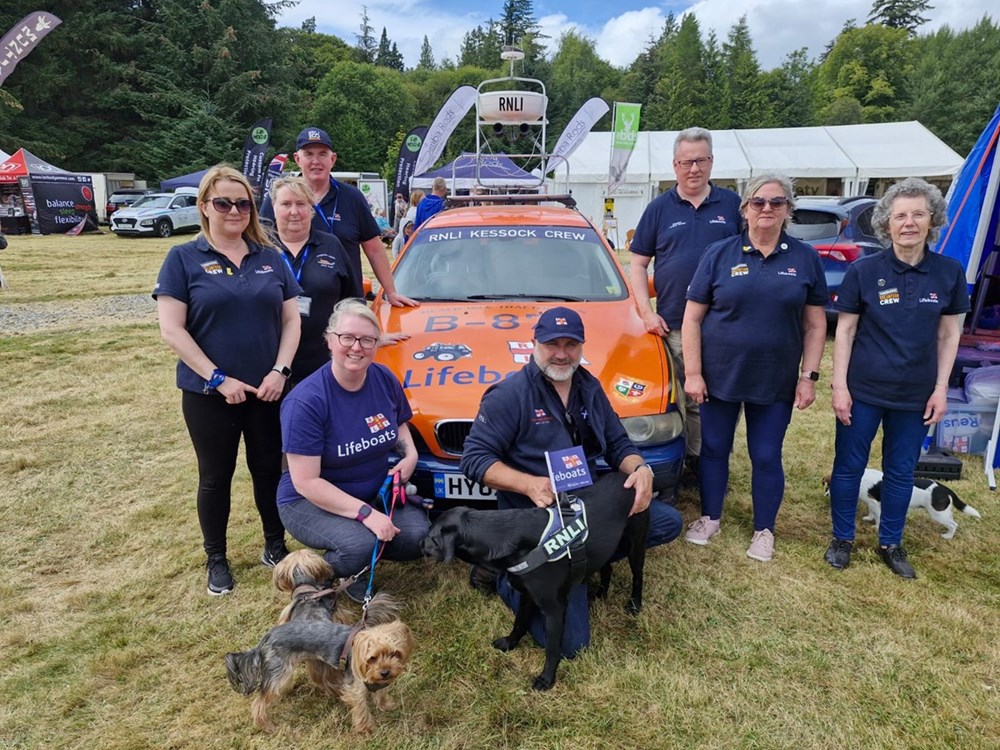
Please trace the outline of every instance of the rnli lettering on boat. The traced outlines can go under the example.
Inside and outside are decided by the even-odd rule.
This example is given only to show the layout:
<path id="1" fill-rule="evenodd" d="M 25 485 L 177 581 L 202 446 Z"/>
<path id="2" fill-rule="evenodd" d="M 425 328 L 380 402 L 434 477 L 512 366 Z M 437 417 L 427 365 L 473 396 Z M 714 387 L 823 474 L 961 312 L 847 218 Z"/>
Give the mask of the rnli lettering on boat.
<path id="1" fill-rule="evenodd" d="M 524 98 L 516 96 L 509 96 L 507 97 L 500 97 L 498 101 L 500 112 L 524 112 Z"/>

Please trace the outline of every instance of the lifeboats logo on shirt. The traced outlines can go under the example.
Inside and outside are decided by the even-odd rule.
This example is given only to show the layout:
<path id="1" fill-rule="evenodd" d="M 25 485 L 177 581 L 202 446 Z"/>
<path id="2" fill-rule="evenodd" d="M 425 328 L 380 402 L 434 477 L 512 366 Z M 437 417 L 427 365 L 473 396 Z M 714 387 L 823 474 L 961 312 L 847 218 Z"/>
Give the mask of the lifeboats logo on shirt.
<path id="1" fill-rule="evenodd" d="M 552 417 L 542 408 L 537 408 L 533 410 L 533 416 L 531 420 L 533 424 L 544 424 L 552 421 Z"/>
<path id="2" fill-rule="evenodd" d="M 749 268 L 747 263 L 741 263 L 736 265 L 731 268 L 731 277 L 738 277 L 745 276 L 749 275 Z"/>
<path id="3" fill-rule="evenodd" d="M 685 221 L 674 221 L 669 227 L 669 229 L 672 229 L 681 226 L 686 226 L 687 222 Z"/>
<path id="4" fill-rule="evenodd" d="M 365 421 L 371 433 L 376 433 L 388 427 L 390 423 L 385 417 L 383 413 L 379 413 L 375 415 L 366 417 Z"/>
<path id="5" fill-rule="evenodd" d="M 332 269 L 336 266 L 336 259 L 332 256 L 325 254 L 321 254 L 316 256 L 316 263 L 321 267 Z"/>
<path id="6" fill-rule="evenodd" d="M 222 265 L 217 261 L 211 261 L 201 264 L 201 266 L 205 272 L 211 275 L 222 275 L 224 272 Z"/>
<path id="7" fill-rule="evenodd" d="M 255 274 L 269 274 L 275 272 L 272 266 L 268 264 L 264 264 L 259 268 L 255 270 Z"/>
<path id="8" fill-rule="evenodd" d="M 614 388 L 614 392 L 618 395 L 624 398 L 639 398 L 644 394 L 647 384 L 627 378 L 623 377 L 616 382 Z"/>
<path id="9" fill-rule="evenodd" d="M 921 297 L 919 300 L 920 303 L 924 303 L 939 304 L 938 295 L 934 292 L 929 292 L 926 297 Z"/>
<path id="10" fill-rule="evenodd" d="M 879 290 L 878 297 L 880 306 L 895 304 L 900 303 L 900 295 L 897 288 L 889 288 L 891 289 Z"/>
<path id="11" fill-rule="evenodd" d="M 777 275 L 797 277 L 797 271 L 794 267 L 790 267 L 785 270 L 777 272 Z"/>
<path id="12" fill-rule="evenodd" d="M 709 220 L 709 224 L 726 224 L 727 222 L 726 218 L 722 215 L 718 215 L 716 218 Z"/>

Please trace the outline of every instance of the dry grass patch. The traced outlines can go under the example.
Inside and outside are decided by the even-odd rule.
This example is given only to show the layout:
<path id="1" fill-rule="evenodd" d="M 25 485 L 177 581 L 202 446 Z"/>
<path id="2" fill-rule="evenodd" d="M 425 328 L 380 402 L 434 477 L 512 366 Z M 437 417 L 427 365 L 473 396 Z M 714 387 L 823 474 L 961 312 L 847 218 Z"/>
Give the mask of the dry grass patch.
<path id="1" fill-rule="evenodd" d="M 153 321 L 110 317 L 64 320 L 59 327 L 0 338 L 3 367 L 0 522 L 7 533 L 0 554 L 5 575 L 0 583 L 0 748 L 266 748 L 313 747 L 437 749 L 508 748 L 994 748 L 1000 729 L 1000 659 L 996 636 L 1000 594 L 1000 503 L 986 488 L 980 459 L 970 458 L 955 489 L 984 515 L 981 523 L 962 515 L 956 539 L 947 543 L 924 513 L 910 518 L 906 539 L 920 578 L 910 583 L 894 578 L 874 556 L 875 532 L 861 524 L 855 563 L 840 574 L 821 561 L 829 533 L 828 505 L 819 482 L 832 461 L 833 419 L 825 386 L 815 407 L 795 415 L 786 443 L 787 495 L 778 521 L 776 558 L 766 566 L 744 556 L 752 532 L 746 447 L 738 439 L 722 534 L 705 549 L 677 542 L 649 553 L 646 607 L 637 619 L 624 614 L 627 574 L 620 570 L 609 599 L 593 608 L 593 646 L 574 662 L 563 662 L 555 690 L 539 695 L 529 688 L 544 654 L 530 645 L 504 655 L 489 646 L 512 622 L 503 606 L 468 589 L 463 566 L 381 564 L 378 585 L 403 596 L 418 645 L 412 666 L 398 684 L 402 708 L 381 718 L 371 739 L 354 736 L 344 707 L 321 696 L 303 675 L 272 715 L 279 730 L 268 737 L 249 728 L 249 702 L 226 683 L 222 654 L 252 645 L 271 626 L 282 604 L 259 560 L 261 537 L 246 470 L 238 468 L 229 549 L 238 586 L 231 597 L 209 598 L 204 592 L 203 554 L 194 509 L 195 465 L 173 384 L 173 358 L 161 343 Z M 0 295 L 0 305 L 30 306 L 40 299 L 71 304 L 119 294 L 148 294 L 169 242 L 106 237 L 16 239 L 0 258 L 13 289 Z M 688 521 L 698 514 L 693 494 L 679 504 Z"/>

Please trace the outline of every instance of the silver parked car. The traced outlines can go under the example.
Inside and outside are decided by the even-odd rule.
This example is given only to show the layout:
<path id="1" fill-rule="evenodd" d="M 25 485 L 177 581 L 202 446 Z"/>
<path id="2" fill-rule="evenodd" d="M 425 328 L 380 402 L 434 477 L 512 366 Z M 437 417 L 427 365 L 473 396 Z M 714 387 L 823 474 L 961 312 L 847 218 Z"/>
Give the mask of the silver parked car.
<path id="1" fill-rule="evenodd" d="M 141 197 L 130 206 L 116 211 L 110 219 L 111 231 L 120 236 L 157 236 L 166 238 L 177 232 L 184 231 L 196 231 L 199 227 L 200 218 L 197 203 L 197 193 L 183 188 L 175 193 L 155 193 Z"/>

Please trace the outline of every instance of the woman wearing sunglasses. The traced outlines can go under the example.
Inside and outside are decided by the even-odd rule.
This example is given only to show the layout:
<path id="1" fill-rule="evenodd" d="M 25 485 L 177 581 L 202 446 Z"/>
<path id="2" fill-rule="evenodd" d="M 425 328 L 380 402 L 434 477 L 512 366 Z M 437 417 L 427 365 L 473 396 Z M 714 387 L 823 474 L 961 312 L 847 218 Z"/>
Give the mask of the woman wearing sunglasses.
<path id="1" fill-rule="evenodd" d="M 301 333 L 297 299 L 301 289 L 260 225 L 249 182 L 233 167 L 221 165 L 209 169 L 199 186 L 198 203 L 201 214 L 201 232 L 193 241 L 171 248 L 161 268 L 154 292 L 162 337 L 179 358 L 176 383 L 182 394 L 182 412 L 197 456 L 199 471 L 197 510 L 208 560 L 208 592 L 212 595 L 230 594 L 234 584 L 227 557 L 226 534 L 231 504 L 231 487 L 241 435 L 245 443 L 247 460 L 264 534 L 263 565 L 274 566 L 286 553 L 284 532 L 275 501 L 281 466 L 279 403 Z"/>
<path id="2" fill-rule="evenodd" d="M 749 182 L 739 208 L 747 226 L 743 233 L 709 246 L 688 289 L 681 337 L 686 368 L 685 394 L 701 406 L 702 446 L 700 465 L 701 517 L 690 526 L 684 539 L 705 546 L 718 532 L 729 476 L 729 459 L 741 408 L 745 415 L 748 450 L 752 466 L 753 535 L 746 555 L 765 563 L 773 557 L 774 526 L 785 488 L 781 448 L 793 408 L 804 409 L 813 403 L 826 332 L 824 307 L 827 291 L 823 270 L 815 249 L 783 232 L 794 207 L 792 182 L 782 175 L 762 175 Z"/>
<path id="3" fill-rule="evenodd" d="M 278 489 L 278 507 L 282 519 L 292 536 L 304 544 L 319 550 L 338 576 L 353 576 L 370 564 L 377 542 L 381 557 L 397 561 L 421 558 L 420 543 L 430 526 L 420 498 L 392 497 L 393 479 L 403 488 L 416 467 L 417 451 L 407 424 L 413 414 L 399 381 L 389 369 L 374 361 L 382 333 L 376 315 L 359 299 L 345 299 L 336 304 L 325 333 L 330 355 L 329 364 L 308 376 L 287 395 L 281 409 L 282 439 L 288 467 Z M 346 590 L 350 597 L 361 602 L 369 579 L 364 575 Z M 397 452 L 401 459 L 390 468 L 389 457 Z M 384 503 L 382 492 L 388 478 L 389 482 Z"/>

